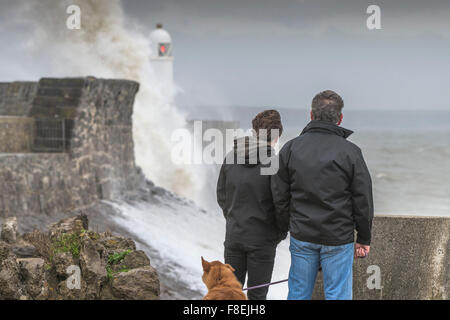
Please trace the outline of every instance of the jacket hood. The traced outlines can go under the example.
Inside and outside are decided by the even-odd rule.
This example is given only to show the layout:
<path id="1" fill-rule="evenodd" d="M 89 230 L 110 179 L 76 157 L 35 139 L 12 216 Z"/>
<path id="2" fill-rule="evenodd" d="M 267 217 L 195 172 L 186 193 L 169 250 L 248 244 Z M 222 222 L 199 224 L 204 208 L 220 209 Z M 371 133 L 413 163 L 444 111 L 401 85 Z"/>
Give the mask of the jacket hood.
<path id="1" fill-rule="evenodd" d="M 354 132 L 350 130 L 339 126 L 330 122 L 326 121 L 318 120 L 312 120 L 303 130 L 301 134 L 303 134 L 309 132 L 327 132 L 335 134 L 342 137 L 346 139 L 347 138 Z"/>
<path id="2" fill-rule="evenodd" d="M 268 143 L 264 141 L 258 141 L 257 137 L 251 136 L 246 136 L 234 140 L 234 146 L 233 150 L 235 162 L 234 163 L 243 165 L 248 167 L 252 167 L 265 162 L 264 160 L 269 158 L 271 155 L 275 154 L 272 147 Z"/>

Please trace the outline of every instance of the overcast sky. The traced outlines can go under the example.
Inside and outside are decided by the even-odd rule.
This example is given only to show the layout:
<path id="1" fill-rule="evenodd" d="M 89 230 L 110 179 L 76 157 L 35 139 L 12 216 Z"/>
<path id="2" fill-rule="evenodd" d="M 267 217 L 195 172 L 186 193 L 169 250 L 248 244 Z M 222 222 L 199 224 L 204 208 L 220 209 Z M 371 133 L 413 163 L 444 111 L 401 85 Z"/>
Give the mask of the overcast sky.
<path id="1" fill-rule="evenodd" d="M 273 106 L 295 108 L 307 108 L 314 94 L 325 89 L 333 89 L 342 95 L 348 109 L 450 109 L 450 102 L 448 98 L 450 63 L 450 0 L 391 0 L 387 1 L 343 0 L 338 1 L 302 0 L 123 0 L 123 5 L 127 18 L 139 24 L 148 35 L 159 21 L 172 34 L 174 49 L 176 82 L 183 91 L 177 98 L 178 105 L 247 106 Z M 26 74 L 18 70 L 12 62 L 21 63 L 20 53 L 11 49 L 15 42 L 27 36 L 7 29 L 0 36 L 3 47 L 0 56 L 0 80 L 22 79 Z M 366 26 L 367 8 L 371 3 L 381 6 L 381 30 L 368 30 Z M 15 13 L 7 10 L 12 0 L 1 0 L 0 20 Z"/>
<path id="2" fill-rule="evenodd" d="M 343 95 L 347 106 L 374 109 L 450 109 L 450 99 L 444 99 L 449 87 L 450 57 L 450 0 L 434 1 L 401 0 L 375 1 L 262 0 L 182 0 L 129 0 L 124 2 L 125 12 L 150 29 L 160 21 L 173 37 L 176 81 L 186 92 L 179 96 L 178 103 L 216 105 L 274 105 L 282 107 L 306 107 L 314 94 L 323 89 L 334 89 Z M 381 7 L 381 30 L 368 30 L 366 26 L 367 8 L 372 3 Z"/>

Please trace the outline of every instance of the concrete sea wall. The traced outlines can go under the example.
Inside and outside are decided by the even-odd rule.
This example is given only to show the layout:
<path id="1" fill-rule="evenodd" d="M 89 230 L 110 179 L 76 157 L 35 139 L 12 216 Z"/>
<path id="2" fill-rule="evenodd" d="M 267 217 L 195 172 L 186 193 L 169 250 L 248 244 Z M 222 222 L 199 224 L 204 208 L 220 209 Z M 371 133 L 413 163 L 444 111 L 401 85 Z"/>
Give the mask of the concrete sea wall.
<path id="1" fill-rule="evenodd" d="M 450 217 L 387 216 L 375 216 L 373 224 L 373 239 L 371 245 L 371 250 L 368 258 L 355 260 L 353 267 L 353 299 L 449 299 L 449 273 L 450 251 L 449 241 Z M 314 294 L 315 299 L 323 299 L 323 289 L 322 274 L 319 273 Z"/>

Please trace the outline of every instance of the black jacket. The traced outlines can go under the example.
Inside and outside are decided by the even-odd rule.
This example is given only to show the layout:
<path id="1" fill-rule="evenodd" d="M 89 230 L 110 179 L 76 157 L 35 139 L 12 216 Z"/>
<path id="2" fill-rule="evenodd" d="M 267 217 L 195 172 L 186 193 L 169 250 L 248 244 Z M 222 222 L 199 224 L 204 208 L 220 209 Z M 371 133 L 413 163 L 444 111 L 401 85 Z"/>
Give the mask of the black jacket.
<path id="1" fill-rule="evenodd" d="M 233 243 L 241 243 L 253 246 L 270 246 L 275 245 L 287 235 L 282 235 L 276 224 L 276 212 L 271 193 L 271 175 L 261 175 L 261 167 L 265 166 L 265 158 L 261 162 L 258 144 L 262 149 L 261 154 L 270 156 L 274 154 L 272 148 L 266 144 L 259 144 L 254 136 L 236 139 L 234 149 L 227 156 L 229 160 L 222 165 L 219 176 L 217 187 L 217 200 L 226 219 L 226 234 L 225 245 Z"/>
<path id="2" fill-rule="evenodd" d="M 272 177 L 272 191 L 275 204 L 278 212 L 277 219 L 282 230 L 289 230 L 294 239 L 325 245 L 339 245 L 354 242 L 354 229 L 357 229 L 357 242 L 366 245 L 370 245 L 373 214 L 372 182 L 369 172 L 360 149 L 354 144 L 345 139 L 353 132 L 328 122 L 314 120 L 309 123 L 303 131 L 300 136 L 286 143 L 279 154 L 279 169 L 277 174 Z"/>

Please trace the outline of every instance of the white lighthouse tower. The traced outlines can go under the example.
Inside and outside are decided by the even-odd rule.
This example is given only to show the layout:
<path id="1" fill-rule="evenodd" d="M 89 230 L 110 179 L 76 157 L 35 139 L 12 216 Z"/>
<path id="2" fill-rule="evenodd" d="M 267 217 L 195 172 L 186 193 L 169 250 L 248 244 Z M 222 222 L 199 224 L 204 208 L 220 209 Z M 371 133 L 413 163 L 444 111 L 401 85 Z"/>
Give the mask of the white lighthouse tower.
<path id="1" fill-rule="evenodd" d="M 169 85 L 173 85 L 173 65 L 172 46 L 172 42 L 170 34 L 165 30 L 163 28 L 162 24 L 157 24 L 156 29 L 150 34 L 151 48 L 152 49 L 151 56 L 151 63 L 159 80 L 165 84 Z"/>

